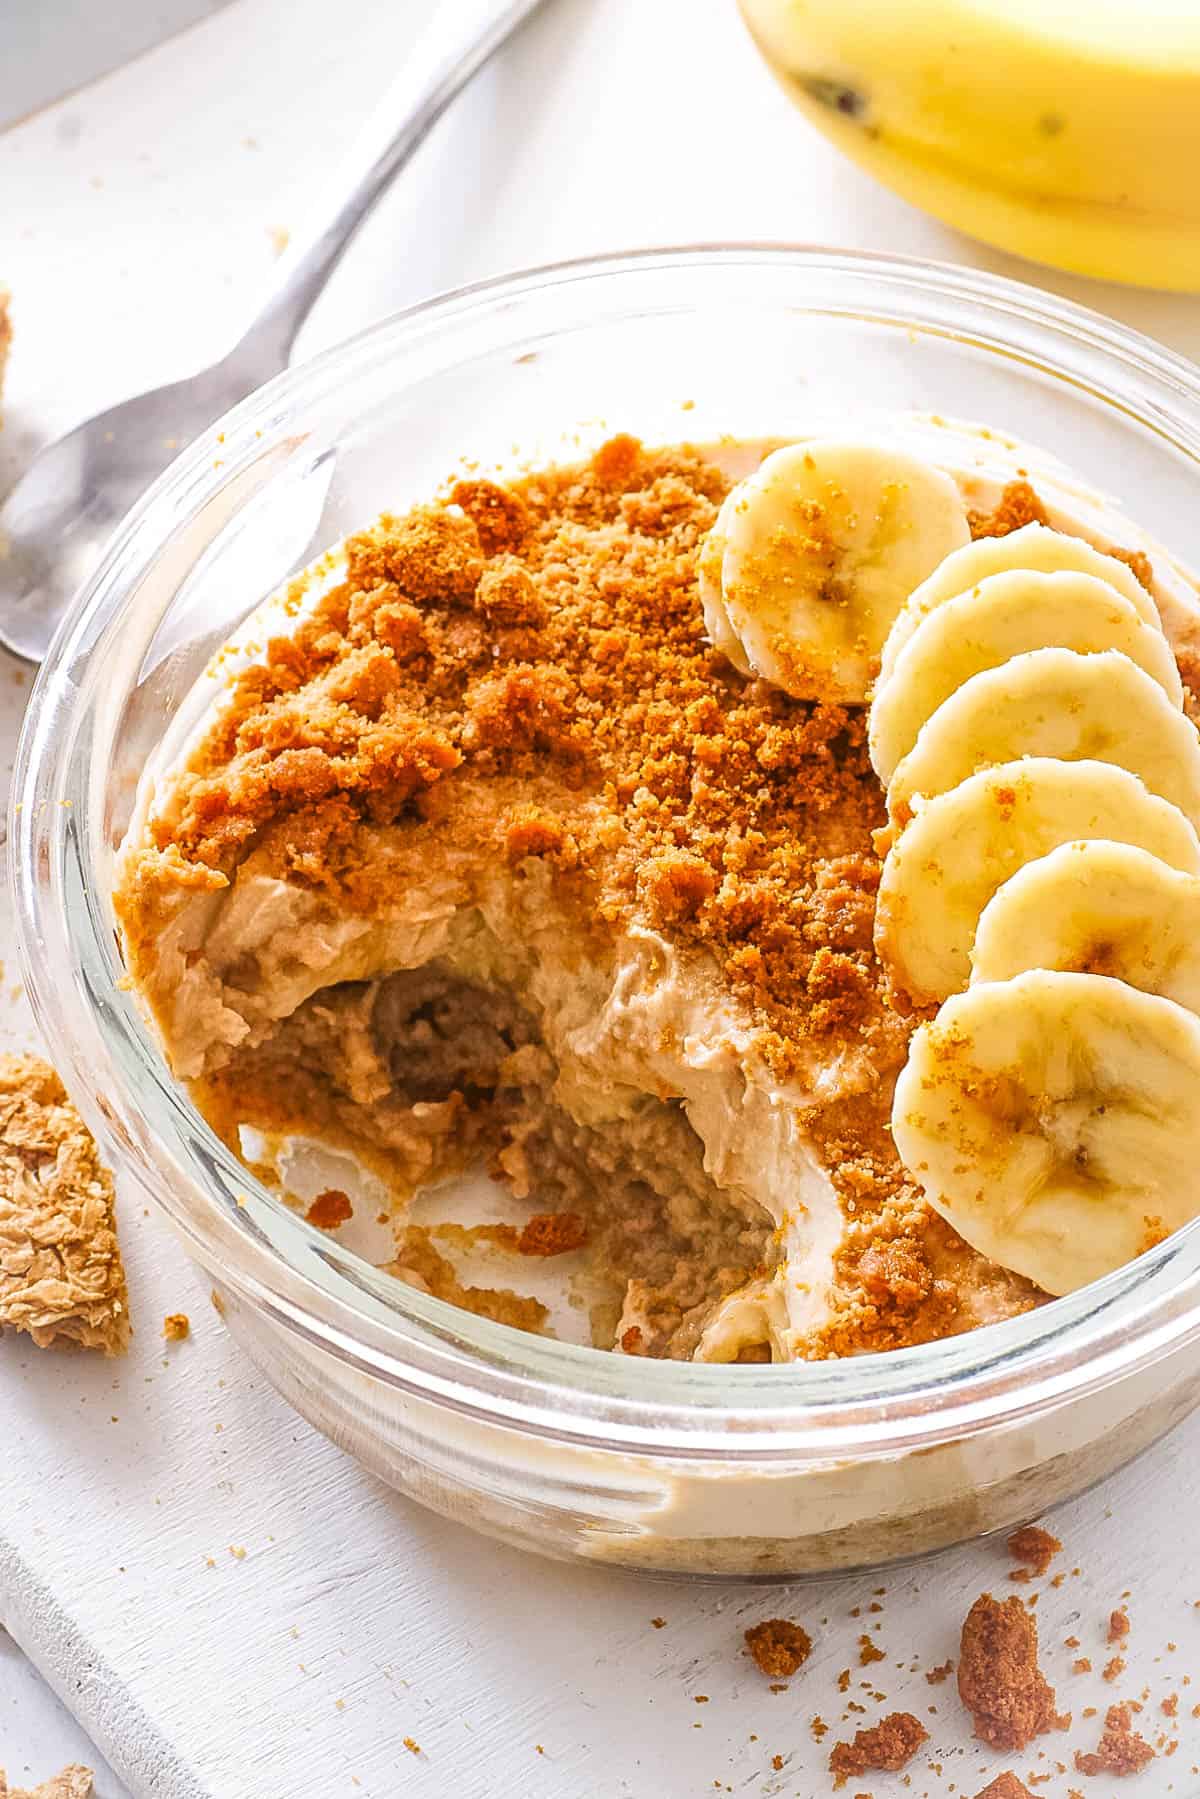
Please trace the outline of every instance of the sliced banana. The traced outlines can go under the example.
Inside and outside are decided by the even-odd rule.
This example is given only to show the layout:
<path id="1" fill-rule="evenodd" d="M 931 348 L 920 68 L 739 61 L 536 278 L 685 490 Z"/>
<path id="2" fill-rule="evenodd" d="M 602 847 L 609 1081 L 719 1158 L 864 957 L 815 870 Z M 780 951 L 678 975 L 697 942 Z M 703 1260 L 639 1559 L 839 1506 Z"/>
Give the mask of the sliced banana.
<path id="1" fill-rule="evenodd" d="M 947 791 L 977 771 L 1008 760 L 1016 753 L 1072 761 L 1087 759 L 1115 763 L 1138 775 L 1150 791 L 1178 806 L 1194 824 L 1200 826 L 1200 736 L 1186 715 L 1171 705 L 1162 688 L 1121 651 L 1107 651 L 1084 655 L 1066 649 L 1046 648 L 1023 653 L 1000 665 L 972 676 L 924 722 L 914 746 L 895 770 L 888 788 L 889 811 L 897 826 L 908 821 L 917 795 L 928 799 Z"/>
<path id="2" fill-rule="evenodd" d="M 722 601 L 721 585 L 723 560 L 725 551 L 725 528 L 733 505 L 737 500 L 739 491 L 736 487 L 726 498 L 702 548 L 698 564 L 698 581 L 701 604 L 707 630 L 714 647 L 726 657 L 739 672 L 748 677 L 754 673 L 737 636 L 731 626 Z"/>
<path id="3" fill-rule="evenodd" d="M 1156 680 L 1174 706 L 1182 708 L 1182 682 L 1164 633 L 1147 625 L 1131 602 L 1096 577 L 1078 572 L 1036 573 L 1014 571 L 993 575 L 927 614 L 899 653 L 888 679 L 878 686 L 870 711 L 869 744 L 872 763 L 885 786 L 915 743 L 921 727 L 934 711 L 971 677 L 1027 651 L 1047 647 L 1061 647 L 1084 653 L 1116 648 Z"/>
<path id="4" fill-rule="evenodd" d="M 966 986 L 970 972 L 970 954 L 980 916 L 994 892 L 1020 868 L 1068 841 L 1100 838 L 1137 845 L 1186 874 L 1200 874 L 1200 838 L 1177 807 L 1151 793 L 1135 775 L 1108 763 L 1032 757 L 983 771 L 925 805 L 889 851 L 882 870 L 876 910 L 875 945 L 896 990 L 914 1005 L 931 1004 Z"/>
<path id="5" fill-rule="evenodd" d="M 1161 630 L 1160 616 L 1153 600 L 1126 563 L 1099 551 L 1080 538 L 1033 522 L 1002 537 L 980 538 L 950 555 L 910 597 L 893 625 L 882 651 L 878 686 L 886 680 L 902 648 L 928 613 L 995 574 L 1020 571 L 1041 573 L 1080 572 L 1104 580 L 1133 605 L 1148 626 Z"/>
<path id="6" fill-rule="evenodd" d="M 1200 880 L 1171 867 L 1145 849 L 1124 843 L 1094 840 L 1067 843 L 1021 869 L 999 888 L 981 914 L 971 955 L 971 985 L 1009 979 L 1032 968 L 1107 975 L 1171 1000 L 1200 1016 Z"/>
<path id="7" fill-rule="evenodd" d="M 886 634 L 907 597 L 949 553 L 970 541 L 966 510 L 953 479 L 942 471 L 891 445 L 823 439 L 777 449 L 727 497 L 701 564 L 701 595 L 711 637 L 734 661 L 797 697 L 858 703 L 866 699 Z"/>
<path id="8" fill-rule="evenodd" d="M 1058 1295 L 1070 1292 L 1124 1264 L 1200 1212 L 1196 1171 L 1200 1163 L 1200 1021 L 1180 1006 L 1101 975 L 1034 970 L 1009 981 L 979 984 L 945 1002 L 935 1021 L 918 1029 L 895 1091 L 892 1126 L 896 1150 L 932 1205 L 978 1252 Z"/>

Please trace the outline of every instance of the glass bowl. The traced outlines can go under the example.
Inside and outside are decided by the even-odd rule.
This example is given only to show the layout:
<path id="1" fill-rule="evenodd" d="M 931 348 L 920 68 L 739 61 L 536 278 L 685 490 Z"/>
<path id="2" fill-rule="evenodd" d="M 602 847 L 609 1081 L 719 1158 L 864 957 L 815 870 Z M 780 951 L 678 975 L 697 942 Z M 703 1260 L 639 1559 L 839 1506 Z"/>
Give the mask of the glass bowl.
<path id="1" fill-rule="evenodd" d="M 847 405 L 954 412 L 1037 442 L 1107 489 L 1182 558 L 1200 563 L 1200 377 L 1180 359 L 1090 313 L 1011 282 L 918 261 L 813 249 L 746 247 L 663 252 L 566 265 L 480 285 L 405 312 L 268 385 L 181 457 L 125 522 L 56 641 L 31 701 L 16 768 L 12 864 L 23 970 L 51 1056 L 115 1164 L 162 1208 L 211 1279 L 228 1325 L 276 1388 L 308 1419 L 398 1489 L 443 1513 L 532 1550 L 665 1571 L 774 1577 L 885 1563 L 1022 1521 L 1108 1473 L 1181 1418 L 1200 1398 L 1200 1225 L 1192 1225 L 1102 1282 L 1014 1321 L 928 1346 L 828 1363 L 734 1368 L 629 1358 L 518 1333 L 398 1284 L 286 1209 L 216 1138 L 169 1075 L 123 974 L 110 899 L 113 865 L 143 763 L 172 724 L 210 655 L 259 600 L 345 530 L 425 496 L 466 457 L 484 464 L 584 452 L 618 429 L 658 441 L 783 434 Z"/>

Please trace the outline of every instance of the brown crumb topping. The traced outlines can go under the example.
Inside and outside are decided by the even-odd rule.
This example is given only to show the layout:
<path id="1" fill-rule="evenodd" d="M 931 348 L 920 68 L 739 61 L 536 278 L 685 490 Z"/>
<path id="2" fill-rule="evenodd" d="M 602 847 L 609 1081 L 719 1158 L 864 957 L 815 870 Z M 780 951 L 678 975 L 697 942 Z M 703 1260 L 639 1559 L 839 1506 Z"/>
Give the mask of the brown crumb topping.
<path id="1" fill-rule="evenodd" d="M 1006 484 L 994 509 L 988 513 L 973 511 L 967 515 L 972 538 L 999 537 L 1007 535 L 1032 523 L 1047 525 L 1049 521 L 1046 511 L 1032 486 L 1026 480 L 1017 480 Z"/>
<path id="2" fill-rule="evenodd" d="M 762 1673 L 768 1677 L 789 1679 L 799 1671 L 811 1653 L 812 1643 L 810 1636 L 799 1624 L 783 1618 L 773 1618 L 761 1622 L 745 1631 L 744 1638 L 749 1653 Z"/>
<path id="3" fill-rule="evenodd" d="M 877 996 L 869 939 L 876 866 L 868 834 L 883 821 L 882 796 L 867 763 L 863 712 L 796 702 L 765 684 L 744 681 L 708 643 L 696 590 L 696 557 L 728 483 L 690 450 L 649 452 L 618 438 L 583 468 L 550 470 L 511 486 L 459 483 L 451 507 L 422 507 L 348 540 L 348 577 L 236 679 L 228 713 L 193 760 L 175 816 L 157 821 L 158 852 L 183 857 L 197 872 L 228 876 L 252 843 L 290 880 L 335 885 L 344 907 L 367 911 L 386 897 L 387 867 L 369 853 L 372 830 L 422 831 L 430 817 L 452 838 L 461 795 L 474 786 L 495 788 L 500 841 L 518 828 L 517 848 L 569 863 L 593 882 L 595 901 L 606 918 L 645 915 L 714 955 L 764 1031 L 764 1050 L 786 1069 L 798 1040 L 865 1027 L 894 1034 Z M 507 812 L 514 776 L 534 793 L 554 777 L 553 805 L 517 823 Z"/>
<path id="4" fill-rule="evenodd" d="M 315 1197 L 305 1213 L 306 1221 L 323 1230 L 331 1231 L 338 1228 L 353 1216 L 353 1206 L 347 1194 L 342 1190 L 330 1188 L 323 1191 Z"/>
<path id="5" fill-rule="evenodd" d="M 902 1770 L 928 1738 L 928 1731 L 912 1713 L 896 1712 L 886 1717 L 877 1725 L 857 1732 L 852 1742 L 839 1742 L 831 1752 L 829 1766 L 839 1789 L 848 1778 L 872 1771 L 893 1772 Z"/>
<path id="6" fill-rule="evenodd" d="M 527 1221 L 519 1233 L 516 1246 L 519 1254 L 529 1257 L 551 1257 L 576 1251 L 587 1242 L 588 1232 L 586 1221 L 573 1210 L 536 1215 Z"/>
<path id="7" fill-rule="evenodd" d="M 1131 551 L 1115 546 L 1108 546 L 1105 553 L 1126 564 L 1139 582 L 1148 592 L 1152 592 L 1153 584 L 1153 567 L 1150 558 L 1144 551 L 1138 550 Z"/>
<path id="8" fill-rule="evenodd" d="M 1096 1751 L 1089 1753 L 1076 1752 L 1073 1762 L 1077 1771 L 1090 1776 L 1109 1774 L 1120 1777 L 1135 1774 L 1155 1758 L 1155 1749 L 1132 1728 L 1132 1708 L 1127 1703 L 1108 1707 L 1102 1734 Z"/>
<path id="9" fill-rule="evenodd" d="M 1023 1566 L 1010 1572 L 1009 1578 L 1015 1581 L 1025 1581 L 1043 1576 L 1054 1558 L 1062 1549 L 1061 1541 L 1039 1526 L 1026 1525 L 1013 1532 L 1007 1540 L 1008 1553 Z"/>
<path id="10" fill-rule="evenodd" d="M 976 1799 L 1034 1799 L 1030 1790 L 1013 1772 L 1005 1771 L 996 1777 L 989 1785 L 976 1795 Z"/>
<path id="11" fill-rule="evenodd" d="M 51 1066 L 33 1055 L 0 1056 L 0 1326 L 27 1332 L 40 1348 L 65 1340 L 115 1356 L 129 1347 L 130 1323 L 125 1277 L 115 1229 L 113 1182 L 100 1160 L 94 1140 Z"/>
<path id="12" fill-rule="evenodd" d="M 961 1699 L 973 1718 L 975 1736 L 997 1748 L 1010 1751 L 1023 1749 L 1035 1736 L 1066 1726 L 1068 1720 L 1057 1713 L 1055 1693 L 1042 1674 L 1038 1662 L 1038 1634 L 1035 1619 L 1015 1596 L 999 1603 L 988 1593 L 978 1597 L 964 1621 L 957 1679 Z"/>
<path id="13" fill-rule="evenodd" d="M 190 1319 L 186 1313 L 179 1312 L 166 1315 L 163 1320 L 162 1333 L 164 1339 L 168 1341 L 183 1341 L 190 1335 Z"/>

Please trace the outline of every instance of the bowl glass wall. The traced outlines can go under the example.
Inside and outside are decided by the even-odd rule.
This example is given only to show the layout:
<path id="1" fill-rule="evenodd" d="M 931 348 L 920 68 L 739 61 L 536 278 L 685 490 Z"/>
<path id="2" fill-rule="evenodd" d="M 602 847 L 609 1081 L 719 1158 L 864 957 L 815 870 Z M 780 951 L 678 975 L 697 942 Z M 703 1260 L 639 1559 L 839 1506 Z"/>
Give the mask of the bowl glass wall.
<path id="1" fill-rule="evenodd" d="M 813 250 L 747 249 L 658 253 L 563 267 L 487 284 L 400 315 L 264 388 L 178 460 L 124 525 L 53 648 L 32 700 L 18 762 L 11 842 L 25 975 L 51 1055 L 117 1164 L 161 1205 L 218 1288 L 229 1324 L 272 1381 L 303 1414 L 400 1489 L 453 1516 L 546 1554 L 579 1555 L 664 1570 L 779 1575 L 884 1562 L 1027 1518 L 1120 1464 L 1194 1405 L 1200 1354 L 1200 1232 L 1193 1226 L 1097 1286 L 1003 1326 L 888 1356 L 768 1368 L 652 1363 L 538 1339 L 459 1311 L 383 1276 L 278 1203 L 216 1139 L 169 1076 L 123 976 L 110 900 L 114 862 L 146 757 L 188 720 L 188 694 L 212 653 L 255 605 L 335 537 L 428 495 L 465 462 L 496 466 L 581 455 L 618 429 L 655 441 L 783 434 L 856 413 L 917 409 L 977 419 L 1039 444 L 1109 491 L 1184 560 L 1200 566 L 1200 384 L 1190 365 L 1098 317 L 1010 282 L 918 262 Z"/>

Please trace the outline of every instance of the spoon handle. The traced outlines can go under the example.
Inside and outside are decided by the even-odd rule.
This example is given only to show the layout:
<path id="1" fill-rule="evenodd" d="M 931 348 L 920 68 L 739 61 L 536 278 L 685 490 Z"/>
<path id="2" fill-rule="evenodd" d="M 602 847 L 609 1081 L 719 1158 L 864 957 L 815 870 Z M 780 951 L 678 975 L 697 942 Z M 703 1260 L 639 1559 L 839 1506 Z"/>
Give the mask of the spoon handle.
<path id="1" fill-rule="evenodd" d="M 295 337 L 357 229 L 457 95 L 542 0 L 439 0 L 435 21 L 408 56 L 400 73 L 371 115 L 325 195 L 317 199 L 304 227 L 280 259 L 268 297 L 257 317 L 227 359 L 257 383 L 286 366 Z"/>

